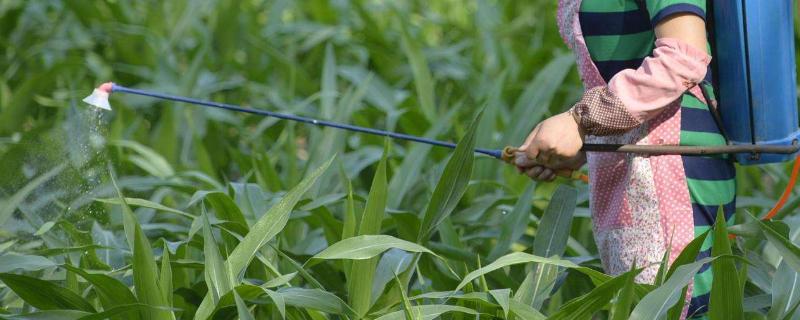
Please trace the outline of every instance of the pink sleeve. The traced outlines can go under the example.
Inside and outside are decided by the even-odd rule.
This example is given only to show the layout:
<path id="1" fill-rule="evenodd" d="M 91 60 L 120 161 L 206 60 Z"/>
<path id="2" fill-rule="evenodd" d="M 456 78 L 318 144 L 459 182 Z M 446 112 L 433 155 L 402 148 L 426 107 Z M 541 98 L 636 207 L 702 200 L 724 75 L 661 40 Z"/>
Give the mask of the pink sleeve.
<path id="1" fill-rule="evenodd" d="M 711 58 L 706 52 L 698 49 L 678 39 L 670 38 L 661 38 L 656 41 L 652 56 L 646 58 L 638 69 L 627 69 L 618 73 L 609 81 L 608 88 L 622 103 L 630 114 L 641 122 L 648 120 L 654 117 L 666 106 L 680 98 L 682 94 L 702 81 L 707 73 L 707 68 Z"/>

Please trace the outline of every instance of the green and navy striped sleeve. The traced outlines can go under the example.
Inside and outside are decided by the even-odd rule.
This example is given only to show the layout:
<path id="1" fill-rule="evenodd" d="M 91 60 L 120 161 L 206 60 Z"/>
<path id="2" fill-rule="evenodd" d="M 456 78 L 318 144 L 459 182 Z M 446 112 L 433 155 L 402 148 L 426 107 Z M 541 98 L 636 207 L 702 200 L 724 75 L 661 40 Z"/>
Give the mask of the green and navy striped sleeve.
<path id="1" fill-rule="evenodd" d="M 705 19 L 706 5 L 706 0 L 646 0 L 646 4 L 650 17 L 652 25 L 655 26 L 669 16 L 680 13 L 687 13 L 694 14 L 704 19 Z"/>

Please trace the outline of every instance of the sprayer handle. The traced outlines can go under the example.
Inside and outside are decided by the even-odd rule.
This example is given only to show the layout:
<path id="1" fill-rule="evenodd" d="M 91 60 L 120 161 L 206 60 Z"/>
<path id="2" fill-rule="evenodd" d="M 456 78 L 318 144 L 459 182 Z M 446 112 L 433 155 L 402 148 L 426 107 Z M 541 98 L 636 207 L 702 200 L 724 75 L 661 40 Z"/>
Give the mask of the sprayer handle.
<path id="1" fill-rule="evenodd" d="M 566 178 L 575 180 L 579 180 L 588 183 L 590 178 L 587 175 L 580 172 L 567 169 L 557 170 L 556 175 Z M 501 159 L 505 162 L 511 165 L 515 165 L 515 153 L 519 151 L 519 149 L 510 146 L 506 146 L 502 151 Z"/>

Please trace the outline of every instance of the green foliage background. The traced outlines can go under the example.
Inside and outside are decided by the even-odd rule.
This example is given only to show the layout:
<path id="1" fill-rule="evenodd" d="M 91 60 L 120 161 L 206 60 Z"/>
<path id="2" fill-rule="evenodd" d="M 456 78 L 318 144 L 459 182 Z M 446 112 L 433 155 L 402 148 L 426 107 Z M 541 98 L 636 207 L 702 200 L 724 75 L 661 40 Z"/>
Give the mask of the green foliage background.
<path id="1" fill-rule="evenodd" d="M 555 23 L 556 1 L 464 0 L 408 1 L 350 0 L 173 0 L 169 1 L 7 0 L 0 2 L 0 234 L 0 318 L 119 319 L 236 319 L 434 319 L 640 318 L 676 317 L 679 304 L 668 314 L 697 263 L 676 264 L 655 286 L 633 285 L 635 271 L 613 278 L 602 274 L 591 233 L 586 186 L 573 181 L 535 184 L 500 162 L 468 152 L 470 146 L 493 148 L 519 144 L 535 122 L 567 108 L 582 92 L 572 56 L 561 42 Z M 711 315 L 717 318 L 792 319 L 800 287 L 796 215 L 800 200 L 797 193 L 778 216 L 786 222 L 755 223 L 749 214 L 761 215 L 775 202 L 787 180 L 787 165 L 739 168 L 739 224 L 728 231 L 742 235 L 728 245 L 723 227 L 714 231 L 720 249 L 713 264 L 730 286 L 716 291 Z M 461 142 L 456 151 L 129 96 L 113 95 L 111 113 L 88 109 L 80 100 L 105 80 L 129 86 Z"/>

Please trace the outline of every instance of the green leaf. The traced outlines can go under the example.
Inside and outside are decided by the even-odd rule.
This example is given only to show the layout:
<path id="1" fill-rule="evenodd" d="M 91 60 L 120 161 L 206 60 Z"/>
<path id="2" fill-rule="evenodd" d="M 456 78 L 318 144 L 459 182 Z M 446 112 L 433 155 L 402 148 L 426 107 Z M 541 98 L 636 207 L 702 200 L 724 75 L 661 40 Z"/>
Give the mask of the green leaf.
<path id="1" fill-rule="evenodd" d="M 414 78 L 414 82 L 420 107 L 422 112 L 426 117 L 430 123 L 435 123 L 437 118 L 437 110 L 435 102 L 435 84 L 419 41 L 412 38 L 408 28 L 408 20 L 403 17 L 400 17 L 402 47 L 409 61 Z"/>
<path id="2" fill-rule="evenodd" d="M 543 320 L 547 318 L 537 310 L 528 305 L 521 302 L 515 299 L 511 299 L 509 302 L 509 306 L 511 313 L 520 318 L 526 320 Z"/>
<path id="3" fill-rule="evenodd" d="M 174 175 L 175 171 L 166 159 L 150 148 L 135 141 L 127 140 L 116 140 L 111 142 L 108 144 L 129 149 L 135 152 L 137 154 L 128 156 L 128 160 L 132 162 L 149 174 L 161 178 L 166 178 Z"/>
<path id="4" fill-rule="evenodd" d="M 355 316 L 354 311 L 343 301 L 333 294 L 323 290 L 315 289 L 293 288 L 286 288 L 278 291 L 284 300 L 286 305 L 293 306 L 299 308 L 307 308 L 333 314 L 351 316 Z"/>
<path id="5" fill-rule="evenodd" d="M 507 319 L 510 309 L 509 305 L 510 295 L 510 289 L 500 289 L 496 290 L 490 290 L 489 292 L 495 300 L 501 307 L 504 313 L 504 315 Z"/>
<path id="6" fill-rule="evenodd" d="M 96 312 L 90 303 L 75 293 L 67 289 L 54 284 L 51 282 L 27 276 L 7 273 L 0 273 L 0 280 L 24 301 L 28 304 L 41 310 L 55 310 L 60 309 L 84 311 L 85 312 Z"/>
<path id="7" fill-rule="evenodd" d="M 387 250 L 394 248 L 410 252 L 427 253 L 435 255 L 432 251 L 420 245 L 391 236 L 385 235 L 364 235 L 350 238 L 343 240 L 332 245 L 311 258 L 310 261 L 319 260 L 329 260 L 340 259 L 359 260 L 370 259 L 382 253 Z"/>
<path id="8" fill-rule="evenodd" d="M 509 251 L 511 245 L 517 241 L 524 233 L 527 228 L 532 204 L 533 193 L 537 184 L 530 182 L 523 193 L 519 197 L 514 207 L 508 216 L 504 217 L 500 232 L 499 238 L 487 257 L 487 260 L 493 261 Z"/>
<path id="9" fill-rule="evenodd" d="M 48 310 L 44 311 L 39 311 L 30 313 L 15 315 L 0 315 L 1 318 L 11 320 L 75 320 L 82 319 L 85 317 L 90 316 L 93 314 L 84 311 L 74 310 Z"/>
<path id="10" fill-rule="evenodd" d="M 622 288 L 616 298 L 616 300 L 612 305 L 611 315 L 610 320 L 625 320 L 629 317 L 635 294 L 635 278 L 637 273 L 629 272 L 621 276 L 625 278 Z M 631 271 L 635 271 L 635 264 L 634 264 Z"/>
<path id="11" fill-rule="evenodd" d="M 460 140 L 447 163 L 441 177 L 434 190 L 430 201 L 424 214 L 417 243 L 425 243 L 429 238 L 443 220 L 450 215 L 466 191 L 472 170 L 474 159 L 475 135 L 476 130 L 481 118 L 482 112 L 479 112 L 471 124 L 465 136 Z"/>
<path id="12" fill-rule="evenodd" d="M 402 298 L 402 302 L 403 310 L 405 314 L 405 320 L 414 320 L 419 319 L 422 317 L 414 313 L 413 309 L 404 287 L 395 273 L 394 279 L 396 286 Z"/>
<path id="13" fill-rule="evenodd" d="M 254 317 L 253 317 L 244 301 L 235 290 L 232 290 L 234 296 L 237 309 L 237 312 L 240 320 L 254 320 Z"/>
<path id="14" fill-rule="evenodd" d="M 118 187 L 115 180 L 113 172 L 109 170 L 111 180 L 122 206 L 123 216 L 123 223 L 126 235 L 130 246 L 133 250 L 133 257 L 132 268 L 136 295 L 139 301 L 144 304 L 155 307 L 170 307 L 166 298 L 162 295 L 162 291 L 158 283 L 158 271 L 149 241 L 143 232 L 135 216 L 130 208 L 125 201 L 121 191 Z M 143 316 L 147 319 L 174 319 L 174 314 L 168 311 L 156 309 L 149 309 L 144 312 Z"/>
<path id="15" fill-rule="evenodd" d="M 61 164 L 31 180 L 23 187 L 17 191 L 9 198 L 0 200 L 0 225 L 5 225 L 6 221 L 12 216 L 14 212 L 32 192 L 36 190 L 40 186 L 50 180 L 61 172 L 66 168 L 66 164 Z"/>
<path id="16" fill-rule="evenodd" d="M 647 320 L 658 319 L 664 316 L 668 311 L 680 299 L 684 299 L 683 290 L 693 279 L 695 275 L 703 265 L 714 260 L 713 258 L 706 258 L 695 262 L 678 267 L 663 285 L 652 291 L 639 301 L 629 317 L 630 320 Z"/>
<path id="17" fill-rule="evenodd" d="M 735 263 L 732 259 L 716 259 L 712 264 L 713 279 L 710 297 L 709 308 L 709 314 L 710 319 L 720 319 L 729 320 L 744 319 L 743 302 L 743 289 L 739 284 L 739 279 Z M 720 208 L 718 212 L 714 228 L 714 233 L 712 251 L 712 256 L 717 257 L 725 255 L 731 255 L 732 253 L 726 228 L 726 223 L 722 208 Z"/>
<path id="18" fill-rule="evenodd" d="M 154 209 L 166 212 L 174 213 L 192 220 L 196 217 L 191 214 L 187 213 L 183 211 L 171 208 L 165 206 L 148 200 L 136 198 L 124 198 L 125 203 L 130 206 L 136 206 Z M 96 201 L 105 203 L 121 205 L 124 203 L 120 199 L 116 198 L 111 198 L 109 199 L 95 199 Z"/>
<path id="19" fill-rule="evenodd" d="M 564 253 L 569 235 L 570 228 L 577 201 L 577 190 L 567 186 L 560 185 L 554 194 L 544 214 L 537 230 L 537 234 L 534 243 L 533 254 L 545 257 L 560 256 Z"/>
<path id="20" fill-rule="evenodd" d="M 352 184 L 348 179 L 347 183 L 348 187 L 348 193 L 346 202 L 345 215 L 343 221 L 343 227 L 342 232 L 341 239 L 346 239 L 356 235 L 356 229 L 358 222 L 356 218 L 355 209 L 355 201 L 354 201 Z"/>
<path id="21" fill-rule="evenodd" d="M 359 316 L 364 316 L 369 309 L 372 302 L 372 288 L 378 260 L 375 256 L 390 248 L 387 244 L 399 244 L 400 239 L 388 238 L 384 236 L 372 236 L 380 233 L 383 219 L 385 214 L 387 197 L 387 178 L 386 169 L 388 153 L 388 140 L 385 139 L 384 152 L 373 179 L 372 184 L 362 216 L 358 230 L 359 237 L 348 238 L 333 245 L 314 256 L 320 259 L 348 259 L 363 260 L 352 262 L 348 274 L 352 276 L 348 280 L 347 286 L 350 304 Z M 376 240 L 384 243 L 371 243 Z"/>
<path id="22" fill-rule="evenodd" d="M 791 268 L 786 261 L 781 261 L 778 266 L 772 280 L 771 307 L 767 316 L 768 319 L 780 319 L 788 314 L 793 304 L 796 305 L 800 300 L 797 293 L 800 288 L 800 273 Z"/>
<path id="23" fill-rule="evenodd" d="M 172 284 L 173 278 L 170 257 L 170 253 L 167 246 L 166 242 L 164 242 L 162 254 L 161 259 L 161 267 L 159 277 L 159 285 L 162 291 L 162 294 L 165 298 L 168 305 L 173 306 L 173 282 Z"/>
<path id="24" fill-rule="evenodd" d="M 20 269 L 26 271 L 36 271 L 56 266 L 56 263 L 42 256 L 26 255 L 21 255 L 13 253 L 11 253 L 0 256 L 0 273 L 4 273 Z"/>
<path id="25" fill-rule="evenodd" d="M 666 273 L 666 279 L 670 278 L 678 267 L 694 262 L 702 248 L 703 244 L 708 236 L 709 232 L 707 231 L 690 242 L 681 252 L 675 260 L 674 260 Z M 679 299 L 677 303 L 669 310 L 667 319 L 680 319 L 685 303 L 685 299 Z M 688 289 L 688 287 L 683 289 L 682 295 L 685 296 Z"/>
<path id="26" fill-rule="evenodd" d="M 267 295 L 268 295 L 275 305 L 282 317 L 282 319 L 286 319 L 286 312 L 285 301 L 282 295 L 274 291 L 262 288 Z"/>
<path id="27" fill-rule="evenodd" d="M 84 316 L 79 319 L 82 320 L 96 320 L 115 319 L 120 317 L 124 315 L 129 316 L 134 316 L 139 314 L 133 311 L 143 311 L 149 309 L 154 309 L 154 307 L 149 306 L 142 304 L 127 304 L 123 305 L 119 305 L 94 314 Z"/>
<path id="28" fill-rule="evenodd" d="M 623 288 L 627 286 L 633 287 L 633 278 L 645 269 L 641 268 L 629 271 L 602 284 L 583 296 L 573 299 L 565 305 L 557 312 L 547 319 L 549 320 L 584 319 L 588 320 L 592 318 L 594 314 L 600 310 L 611 301 L 614 296 Z"/>
<path id="29" fill-rule="evenodd" d="M 271 208 L 252 226 L 250 231 L 240 243 L 231 253 L 226 262 L 229 266 L 230 271 L 235 275 L 239 275 L 246 267 L 255 256 L 256 252 L 279 233 L 285 226 L 289 218 L 290 213 L 302 196 L 327 169 L 335 158 L 331 158 L 330 160 L 314 171 L 290 191 L 275 205 Z"/>
<path id="30" fill-rule="evenodd" d="M 248 224 L 241 210 L 231 198 L 225 193 L 217 191 L 199 191 L 194 194 L 189 202 L 188 206 L 194 205 L 197 201 L 204 200 L 214 208 L 217 218 L 219 219 L 238 223 L 247 228 Z"/>
<path id="31" fill-rule="evenodd" d="M 118 306 L 136 304 L 139 302 L 127 286 L 118 280 L 110 276 L 103 274 L 90 273 L 79 268 L 69 265 L 62 265 L 65 269 L 82 277 L 93 286 L 93 289 L 97 295 L 104 309 L 108 310 Z M 136 315 L 129 315 L 128 319 L 137 319 Z"/>
<path id="32" fill-rule="evenodd" d="M 278 277 L 273 278 L 262 285 L 261 286 L 265 288 L 271 288 L 281 286 L 286 284 L 297 276 L 297 272 L 293 272 L 287 274 L 276 276 Z"/>
<path id="33" fill-rule="evenodd" d="M 259 249 L 265 245 L 282 230 L 288 221 L 290 213 L 294 207 L 301 199 L 303 195 L 327 169 L 333 161 L 335 156 L 314 171 L 284 196 L 278 203 L 273 206 L 251 227 L 250 231 L 231 253 L 225 263 L 228 271 L 232 274 L 238 277 L 245 269 L 256 255 Z M 213 311 L 213 299 L 210 294 L 207 294 L 198 308 L 195 318 L 200 319 L 204 319 L 211 315 Z"/>
<path id="34" fill-rule="evenodd" d="M 429 159 L 429 155 L 433 146 L 426 144 L 414 144 L 409 146 L 400 166 L 395 171 L 403 174 L 393 174 L 390 180 L 388 190 L 390 190 L 388 206 L 391 208 L 396 208 L 400 206 L 402 201 L 414 184 L 419 182 L 422 171 L 427 168 L 426 163 Z M 434 122 L 431 127 L 424 135 L 425 138 L 434 139 L 450 128 L 451 120 L 459 108 L 453 108 L 443 116 L 439 118 L 439 121 Z"/>
<path id="35" fill-rule="evenodd" d="M 229 292 L 233 287 L 234 280 L 229 278 L 229 273 L 227 272 L 225 263 L 220 253 L 211 228 L 208 217 L 204 210 L 202 217 L 204 223 L 203 227 L 204 259 L 205 257 L 204 270 L 204 274 L 209 293 L 210 292 L 215 303 L 218 303 L 220 298 Z"/>
<path id="36" fill-rule="evenodd" d="M 502 257 L 488 265 L 471 272 L 464 277 L 464 278 L 454 291 L 457 291 L 461 289 L 473 280 L 488 273 L 511 265 L 534 262 L 569 268 L 581 268 L 581 267 L 569 261 L 565 260 L 550 258 L 545 258 L 521 252 L 515 252 Z"/>
<path id="37" fill-rule="evenodd" d="M 421 319 L 435 319 L 443 314 L 455 312 L 473 315 L 479 315 L 480 313 L 472 309 L 460 306 L 444 305 L 422 305 L 412 307 L 412 313 L 419 315 Z M 375 320 L 404 320 L 406 312 L 403 310 L 395 311 L 379 317 Z"/>
<path id="38" fill-rule="evenodd" d="M 786 263 L 793 268 L 796 272 L 800 272 L 800 249 L 776 229 L 780 226 L 774 222 L 766 223 L 751 215 L 749 216 L 757 222 L 762 233 L 771 245 L 776 248 Z"/>
<path id="39" fill-rule="evenodd" d="M 551 102 L 555 94 L 562 85 L 566 76 L 570 71 L 575 60 L 572 54 L 564 53 L 557 56 L 541 69 L 534 79 L 528 84 L 522 94 L 517 100 L 509 119 L 513 119 L 508 125 L 502 141 L 513 142 L 523 141 L 531 129 L 533 123 L 539 122 L 544 114 L 549 110 L 548 106 Z M 525 119 L 525 121 L 518 121 L 518 119 Z"/>
<path id="40" fill-rule="evenodd" d="M 547 257 L 560 256 L 564 254 L 568 241 L 577 200 L 577 190 L 563 185 L 557 188 L 546 209 L 539 224 L 533 246 L 533 255 Z M 516 293 L 514 298 L 537 309 L 541 307 L 543 303 L 550 295 L 559 272 L 557 266 L 547 265 L 535 265 L 526 276 Z"/>

